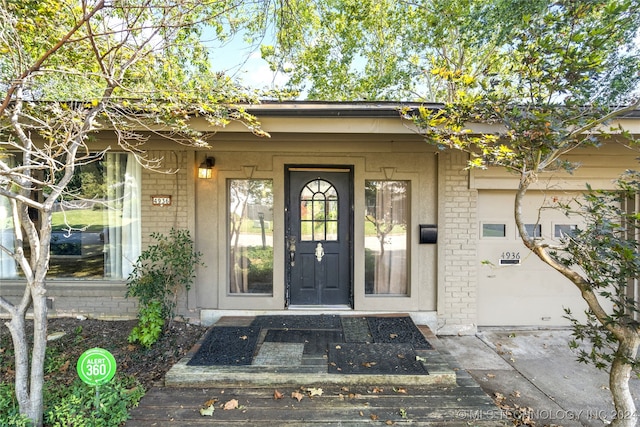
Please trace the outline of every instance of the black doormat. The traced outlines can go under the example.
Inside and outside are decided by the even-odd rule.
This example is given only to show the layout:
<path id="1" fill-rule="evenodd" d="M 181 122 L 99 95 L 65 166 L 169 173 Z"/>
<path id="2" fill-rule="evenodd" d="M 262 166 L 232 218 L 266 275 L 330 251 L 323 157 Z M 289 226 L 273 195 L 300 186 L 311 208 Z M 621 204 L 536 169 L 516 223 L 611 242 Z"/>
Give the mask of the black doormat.
<path id="1" fill-rule="evenodd" d="M 428 375 L 427 371 L 421 363 L 417 361 L 415 352 L 410 344 L 366 343 L 331 343 L 329 347 L 329 359 L 328 372 L 334 374 L 408 375 Z"/>
<path id="2" fill-rule="evenodd" d="M 261 328 L 251 327 L 230 327 L 212 327 L 208 334 L 195 354 L 187 364 L 193 366 L 228 365 L 234 366 L 239 365 L 250 365 L 252 361 Z"/>
<path id="3" fill-rule="evenodd" d="M 367 317 L 371 334 L 375 343 L 396 343 L 409 344 L 416 349 L 432 349 L 432 347 L 419 330 L 409 316 L 401 317 Z"/>
<path id="4" fill-rule="evenodd" d="M 260 327 L 266 329 L 318 329 L 322 330 L 337 329 L 341 329 L 341 321 L 339 316 L 333 315 L 277 315 L 271 316 L 267 315 L 265 316 L 256 316 L 251 325 L 255 327 Z"/>
<path id="5" fill-rule="evenodd" d="M 269 342 L 298 343 L 304 343 L 304 354 L 307 355 L 319 356 L 326 355 L 330 343 L 343 342 L 343 333 L 337 330 L 290 330 L 272 329 L 267 331 L 264 341 Z"/>

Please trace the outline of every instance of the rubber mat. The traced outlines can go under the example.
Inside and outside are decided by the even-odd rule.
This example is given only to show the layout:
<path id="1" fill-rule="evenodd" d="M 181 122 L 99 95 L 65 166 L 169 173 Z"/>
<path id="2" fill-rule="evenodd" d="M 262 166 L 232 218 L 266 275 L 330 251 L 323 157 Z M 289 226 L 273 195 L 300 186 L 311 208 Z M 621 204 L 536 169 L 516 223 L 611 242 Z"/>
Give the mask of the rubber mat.
<path id="1" fill-rule="evenodd" d="M 250 365 L 252 361 L 261 328 L 249 327 L 230 327 L 213 327 L 205 338 L 197 351 L 187 364 L 193 366 L 226 365 L 234 366 L 239 365 Z"/>
<path id="2" fill-rule="evenodd" d="M 422 364 L 416 360 L 416 354 L 410 344 L 366 343 L 335 343 L 329 345 L 329 359 L 328 372 L 334 374 L 358 374 L 383 375 L 387 374 L 400 375 L 428 375 L 427 371 Z"/>
<path id="3" fill-rule="evenodd" d="M 339 316 L 333 315 L 277 315 L 271 316 L 268 315 L 264 316 L 257 316 L 250 326 L 259 327 L 266 329 L 318 329 L 322 330 L 337 329 L 341 329 L 341 321 Z"/>
<path id="4" fill-rule="evenodd" d="M 326 355 L 329 343 L 342 342 L 343 338 L 342 332 L 335 330 L 284 330 L 272 329 L 267 332 L 264 341 L 267 342 L 295 343 L 304 343 L 304 354 L 309 355 Z"/>
<path id="5" fill-rule="evenodd" d="M 416 326 L 412 319 L 408 316 L 402 317 L 367 317 L 370 331 L 373 337 L 373 342 L 378 343 L 393 343 L 410 344 L 416 349 L 432 349 L 432 347 Z"/>

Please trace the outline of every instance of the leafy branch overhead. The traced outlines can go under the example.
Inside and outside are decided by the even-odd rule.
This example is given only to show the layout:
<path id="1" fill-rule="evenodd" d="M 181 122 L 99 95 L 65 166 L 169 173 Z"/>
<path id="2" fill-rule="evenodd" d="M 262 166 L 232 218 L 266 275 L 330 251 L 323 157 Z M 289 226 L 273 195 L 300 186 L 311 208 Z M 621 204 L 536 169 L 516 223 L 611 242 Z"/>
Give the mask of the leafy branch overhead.
<path id="1" fill-rule="evenodd" d="M 636 369 L 640 336 L 636 299 L 630 298 L 628 286 L 640 275 L 637 256 L 637 214 L 629 203 L 638 193 L 637 176 L 629 175 L 620 181 L 622 186 L 615 195 L 588 190 L 584 201 L 575 200 L 573 213 L 581 216 L 586 225 L 558 242 L 528 234 L 525 223 L 527 193 L 545 174 L 551 175 L 561 171 L 572 172 L 579 167 L 568 155 L 588 147 L 598 147 L 602 144 L 620 144 L 637 153 L 635 137 L 623 128 L 621 119 L 640 108 L 640 52 L 636 42 L 640 26 L 640 4 L 635 0 L 618 1 L 586 2 L 561 1 L 552 3 L 537 13 L 524 16 L 524 25 L 514 28 L 512 41 L 500 46 L 497 56 L 502 68 L 494 72 L 481 75 L 470 75 L 463 69 L 454 69 L 445 63 L 431 72 L 450 83 L 450 101 L 440 108 L 403 109 L 402 116 L 414 122 L 427 141 L 441 148 L 460 150 L 468 154 L 468 169 L 500 167 L 512 172 L 517 184 L 514 200 L 514 219 L 523 244 L 542 261 L 567 278 L 580 292 L 588 307 L 586 322 L 580 323 L 569 313 L 576 339 L 590 342 L 593 350 L 581 353 L 580 360 L 593 362 L 599 367 L 609 369 L 611 391 L 618 417 L 611 424 L 617 426 L 635 426 L 637 410 L 627 385 L 632 371 Z"/>

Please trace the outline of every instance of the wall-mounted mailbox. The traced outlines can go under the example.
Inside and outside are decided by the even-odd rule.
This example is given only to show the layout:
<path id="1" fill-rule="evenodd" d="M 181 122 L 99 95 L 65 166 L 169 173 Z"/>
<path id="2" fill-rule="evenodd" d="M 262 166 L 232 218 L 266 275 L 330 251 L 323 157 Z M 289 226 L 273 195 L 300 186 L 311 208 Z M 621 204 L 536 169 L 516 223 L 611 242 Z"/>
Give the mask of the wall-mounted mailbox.
<path id="1" fill-rule="evenodd" d="M 437 224 L 419 224 L 419 244 L 433 244 L 437 243 Z"/>

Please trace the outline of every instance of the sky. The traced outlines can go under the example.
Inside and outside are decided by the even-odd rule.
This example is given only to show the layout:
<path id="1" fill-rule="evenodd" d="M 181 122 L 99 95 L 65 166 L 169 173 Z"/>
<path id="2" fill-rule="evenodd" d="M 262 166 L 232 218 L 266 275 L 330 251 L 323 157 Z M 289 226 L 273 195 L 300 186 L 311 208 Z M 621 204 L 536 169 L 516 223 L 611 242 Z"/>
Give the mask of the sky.
<path id="1" fill-rule="evenodd" d="M 221 71 L 245 85 L 251 88 L 262 89 L 272 89 L 278 86 L 284 85 L 287 81 L 287 77 L 281 73 L 276 73 L 270 70 L 268 63 L 260 57 L 260 46 L 251 46 L 244 42 L 242 35 L 238 34 L 225 44 L 221 46 L 218 41 L 206 42 L 211 52 L 211 61 L 215 71 Z"/>

